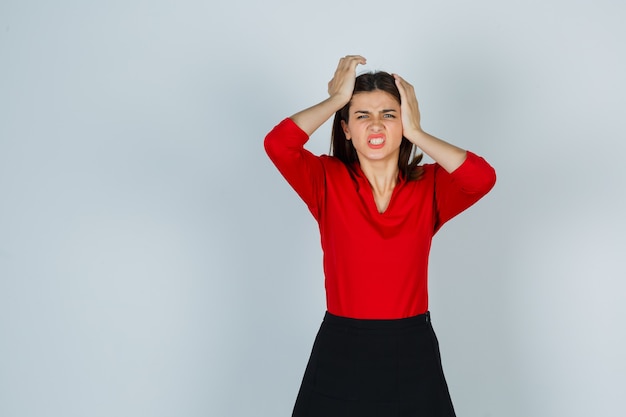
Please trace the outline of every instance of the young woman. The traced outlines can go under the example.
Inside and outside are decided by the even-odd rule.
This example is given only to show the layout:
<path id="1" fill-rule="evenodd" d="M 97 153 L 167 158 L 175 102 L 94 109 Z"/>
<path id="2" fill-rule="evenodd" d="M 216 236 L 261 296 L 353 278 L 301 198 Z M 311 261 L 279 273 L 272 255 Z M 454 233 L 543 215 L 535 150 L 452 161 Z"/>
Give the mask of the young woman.
<path id="1" fill-rule="evenodd" d="M 362 56 L 343 57 L 328 87 L 329 98 L 282 121 L 265 137 L 265 150 L 278 169 L 307 205 L 319 225 L 323 250 L 327 311 L 315 341 L 293 412 L 294 417 L 455 416 L 442 368 L 437 340 L 432 328 L 428 309 L 427 266 L 432 237 L 443 224 L 484 196 L 495 184 L 495 171 L 484 159 L 424 132 L 421 128 L 418 104 L 413 87 L 398 75 L 381 72 L 356 75 L 357 66 L 366 62 Z M 316 156 L 303 148 L 309 136 L 334 114 L 331 156 Z M 414 158 L 416 148 L 429 155 L 436 163 L 419 165 L 421 154 Z"/>

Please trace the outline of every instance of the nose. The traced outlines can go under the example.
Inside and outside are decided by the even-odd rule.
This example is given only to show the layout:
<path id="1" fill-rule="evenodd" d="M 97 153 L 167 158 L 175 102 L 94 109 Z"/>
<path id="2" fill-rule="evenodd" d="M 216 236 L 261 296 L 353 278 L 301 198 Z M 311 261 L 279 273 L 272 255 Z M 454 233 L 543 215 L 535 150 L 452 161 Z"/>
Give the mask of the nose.
<path id="1" fill-rule="evenodd" d="M 371 131 L 377 132 L 381 131 L 384 127 L 384 126 L 381 119 L 376 117 L 377 118 L 372 118 L 369 127 Z"/>

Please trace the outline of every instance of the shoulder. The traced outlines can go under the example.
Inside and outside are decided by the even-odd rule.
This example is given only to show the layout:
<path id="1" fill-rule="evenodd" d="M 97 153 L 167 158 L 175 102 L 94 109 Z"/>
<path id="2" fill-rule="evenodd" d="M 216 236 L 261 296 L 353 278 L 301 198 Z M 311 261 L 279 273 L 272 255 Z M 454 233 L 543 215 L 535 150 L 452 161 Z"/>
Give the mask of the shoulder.
<path id="1" fill-rule="evenodd" d="M 333 156 L 323 154 L 319 156 L 319 159 L 324 166 L 327 170 L 335 172 L 335 171 L 339 172 L 339 171 L 343 172 L 348 170 L 347 166 L 340 160 Z"/>

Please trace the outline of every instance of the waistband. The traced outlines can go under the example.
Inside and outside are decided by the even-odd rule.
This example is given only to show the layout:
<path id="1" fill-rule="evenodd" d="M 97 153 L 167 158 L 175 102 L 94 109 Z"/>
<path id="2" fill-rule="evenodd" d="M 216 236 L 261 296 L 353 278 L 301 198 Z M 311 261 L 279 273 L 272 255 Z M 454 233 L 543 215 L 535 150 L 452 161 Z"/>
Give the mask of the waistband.
<path id="1" fill-rule="evenodd" d="M 410 317 L 397 319 L 358 319 L 339 316 L 334 315 L 326 311 L 323 321 L 324 324 L 336 325 L 356 329 L 403 329 L 432 323 L 429 310 L 426 313 Z"/>

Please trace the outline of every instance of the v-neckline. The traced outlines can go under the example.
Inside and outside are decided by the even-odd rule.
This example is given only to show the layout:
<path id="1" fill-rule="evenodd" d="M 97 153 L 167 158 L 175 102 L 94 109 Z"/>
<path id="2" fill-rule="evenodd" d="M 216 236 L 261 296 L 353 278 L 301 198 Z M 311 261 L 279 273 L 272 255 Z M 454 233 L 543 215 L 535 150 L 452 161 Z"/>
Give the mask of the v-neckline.
<path id="1" fill-rule="evenodd" d="M 384 211 L 379 211 L 376 203 L 376 199 L 371 185 L 358 163 L 355 163 L 356 168 L 359 176 L 365 185 L 366 191 L 360 191 L 367 193 L 366 200 L 366 204 L 368 205 L 368 209 L 376 215 L 381 216 L 387 215 L 392 207 L 392 204 L 400 186 L 402 186 L 405 181 L 404 177 L 399 171 L 397 181 L 393 189 L 390 197 L 386 207 Z"/>

